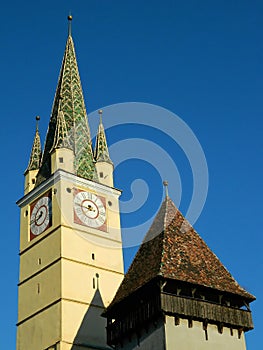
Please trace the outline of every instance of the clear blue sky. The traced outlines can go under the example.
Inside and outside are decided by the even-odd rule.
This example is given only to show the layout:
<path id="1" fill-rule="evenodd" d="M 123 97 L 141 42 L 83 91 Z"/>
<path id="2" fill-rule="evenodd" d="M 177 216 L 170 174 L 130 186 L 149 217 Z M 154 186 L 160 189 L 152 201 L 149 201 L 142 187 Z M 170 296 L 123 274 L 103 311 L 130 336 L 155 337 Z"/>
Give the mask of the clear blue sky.
<path id="1" fill-rule="evenodd" d="M 213 0 L 159 1 L 154 0 L 112 1 L 68 0 L 22 1 L 15 0 L 2 3 L 0 28 L 1 38 L 1 122 L 0 137 L 2 198 L 1 207 L 2 232 L 1 236 L 2 248 L 0 268 L 2 279 L 0 292 L 2 305 L 0 348 L 15 349 L 15 325 L 17 318 L 17 297 L 19 234 L 19 211 L 15 203 L 23 194 L 23 172 L 27 164 L 35 126 L 34 116 L 41 115 L 41 135 L 44 139 L 66 40 L 68 10 L 73 11 L 73 34 L 88 112 L 113 104 L 133 101 L 149 103 L 163 107 L 180 116 L 196 135 L 205 153 L 209 171 L 209 189 L 206 203 L 202 213 L 195 225 L 196 229 L 242 286 L 258 298 L 252 305 L 253 315 L 256 328 L 247 334 L 247 350 L 260 350 L 262 346 L 263 311 L 262 290 L 262 237 L 263 217 L 262 213 L 263 143 L 262 133 L 263 53 L 263 2 L 254 0 L 226 1 Z M 116 186 L 124 190 L 122 201 L 129 200 L 131 182 L 137 178 L 142 178 L 149 184 L 149 197 L 141 211 L 122 217 L 123 225 L 130 226 L 138 222 L 138 218 L 151 217 L 160 204 L 162 188 L 159 173 L 160 169 L 155 169 L 146 161 L 127 160 L 127 165 L 121 164 L 116 169 Z M 146 133 L 136 125 L 126 130 L 108 130 L 109 143 L 114 144 L 120 132 L 126 137 L 149 138 L 163 147 L 177 165 L 183 186 L 180 208 L 185 215 L 190 200 L 192 188 L 189 166 L 180 150 L 169 149 L 169 143 L 163 134 L 156 134 L 153 129 Z M 133 247 L 125 250 L 125 261 L 128 266 L 135 251 Z M 171 188 L 171 196 L 176 202 L 176 189 Z"/>

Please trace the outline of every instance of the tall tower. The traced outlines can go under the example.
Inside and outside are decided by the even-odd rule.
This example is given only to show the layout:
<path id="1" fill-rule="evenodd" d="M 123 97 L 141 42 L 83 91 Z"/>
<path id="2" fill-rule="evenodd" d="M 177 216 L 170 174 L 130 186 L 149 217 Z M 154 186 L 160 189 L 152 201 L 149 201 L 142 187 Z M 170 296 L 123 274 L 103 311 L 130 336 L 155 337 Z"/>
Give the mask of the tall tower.
<path id="1" fill-rule="evenodd" d="M 64 55 L 43 152 L 42 155 L 39 133 L 37 127 L 28 167 L 25 173 L 25 187 L 24 196 L 17 202 L 21 209 L 20 240 L 20 266 L 17 341 L 17 350 L 63 350 L 106 349 L 105 321 L 100 316 L 105 307 L 109 305 L 123 277 L 123 260 L 118 198 L 121 192 L 113 187 L 113 165 L 109 158 L 105 134 L 101 120 L 97 137 L 96 158 L 94 157 L 82 90 L 71 31 L 71 16 L 69 16 L 69 31 Z M 103 176 L 98 176 L 95 161 L 101 161 L 103 166 L 98 170 Z M 102 160 L 102 153 L 108 157 Z"/>
<path id="2" fill-rule="evenodd" d="M 109 345 L 116 349 L 131 350 L 139 348 L 145 350 L 246 350 L 244 333 L 253 328 L 249 303 L 256 298 L 239 286 L 231 275 L 175 206 L 167 194 L 163 203 L 114 298 L 104 315 L 107 317 L 107 340 Z"/>

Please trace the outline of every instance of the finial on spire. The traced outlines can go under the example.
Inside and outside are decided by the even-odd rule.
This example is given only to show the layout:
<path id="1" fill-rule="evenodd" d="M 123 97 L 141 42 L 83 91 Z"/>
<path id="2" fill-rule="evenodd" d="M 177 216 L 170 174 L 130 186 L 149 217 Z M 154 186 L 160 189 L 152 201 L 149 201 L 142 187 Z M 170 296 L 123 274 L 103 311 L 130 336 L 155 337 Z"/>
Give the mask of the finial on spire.
<path id="1" fill-rule="evenodd" d="M 98 112 L 98 113 L 100 117 L 100 123 L 102 123 L 102 117 L 103 111 L 101 108 Z"/>
<path id="2" fill-rule="evenodd" d="M 166 181 L 163 181 L 163 184 L 165 188 L 165 194 L 167 198 L 168 196 L 168 181 L 164 180 Z"/>
<path id="3" fill-rule="evenodd" d="M 71 14 L 69 14 L 68 17 L 68 36 L 71 36 L 72 30 L 72 20 L 73 18 Z"/>
<path id="4" fill-rule="evenodd" d="M 36 118 L 36 128 L 38 131 L 38 126 L 40 118 L 40 116 L 36 116 L 35 120 Z"/>

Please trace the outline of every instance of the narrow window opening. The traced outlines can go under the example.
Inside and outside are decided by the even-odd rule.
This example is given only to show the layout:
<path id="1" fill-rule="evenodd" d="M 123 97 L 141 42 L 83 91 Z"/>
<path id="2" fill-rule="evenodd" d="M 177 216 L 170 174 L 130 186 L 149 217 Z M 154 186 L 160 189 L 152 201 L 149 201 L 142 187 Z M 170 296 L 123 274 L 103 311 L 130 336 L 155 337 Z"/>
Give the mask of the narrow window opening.
<path id="1" fill-rule="evenodd" d="M 93 289 L 95 289 L 96 288 L 95 283 L 95 278 L 93 278 Z"/>
<path id="2" fill-rule="evenodd" d="M 108 201 L 108 205 L 111 206 L 112 206 L 112 202 L 110 201 Z"/>
<path id="3" fill-rule="evenodd" d="M 35 179 L 33 177 L 32 182 L 32 184 L 35 184 Z"/>
<path id="4" fill-rule="evenodd" d="M 95 260 L 95 255 L 96 254 L 92 253 L 92 260 Z"/>
<path id="5" fill-rule="evenodd" d="M 40 283 L 37 283 L 37 294 L 40 294 Z"/>
<path id="6" fill-rule="evenodd" d="M 41 258 L 38 258 L 38 265 L 41 265 L 42 263 L 42 262 Z"/>
<path id="7" fill-rule="evenodd" d="M 188 328 L 192 328 L 193 327 L 193 323 L 192 319 L 188 319 Z"/>
<path id="8" fill-rule="evenodd" d="M 26 210 L 24 215 L 26 216 L 24 217 L 28 216 L 28 210 Z"/>
<path id="9" fill-rule="evenodd" d="M 205 340 L 208 341 L 208 333 L 207 329 L 203 332 L 205 332 Z"/>
<path id="10" fill-rule="evenodd" d="M 59 157 L 59 163 L 63 163 L 63 157 Z"/>
<path id="11" fill-rule="evenodd" d="M 240 339 L 242 334 L 243 329 L 241 328 L 239 328 L 238 331 L 238 339 Z"/>
<path id="12" fill-rule="evenodd" d="M 175 315 L 174 318 L 174 322 L 175 326 L 178 326 L 180 323 L 180 319 L 178 315 Z"/>
<path id="13" fill-rule="evenodd" d="M 230 328 L 230 335 L 233 336 L 233 328 Z"/>
<path id="14" fill-rule="evenodd" d="M 100 172 L 99 174 L 100 178 L 103 178 L 103 172 Z"/>

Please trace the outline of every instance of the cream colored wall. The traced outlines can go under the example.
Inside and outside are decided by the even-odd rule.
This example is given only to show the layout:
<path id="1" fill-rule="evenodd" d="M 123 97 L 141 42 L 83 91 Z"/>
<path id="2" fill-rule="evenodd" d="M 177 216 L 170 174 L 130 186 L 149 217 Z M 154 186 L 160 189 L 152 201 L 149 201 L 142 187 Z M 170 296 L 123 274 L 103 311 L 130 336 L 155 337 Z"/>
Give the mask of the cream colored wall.
<path id="1" fill-rule="evenodd" d="M 27 318 L 58 300 L 61 296 L 61 264 L 62 263 L 58 262 L 46 269 L 42 272 L 36 275 L 20 285 L 19 288 L 18 316 L 18 322 L 22 321 Z"/>
<path id="2" fill-rule="evenodd" d="M 65 148 L 58 148 L 53 151 L 51 155 L 51 171 L 53 174 L 56 170 L 61 169 L 65 170 L 71 173 L 75 172 L 74 171 L 74 154 L 72 150 Z M 61 163 L 60 158 L 62 158 L 62 162 Z"/>
<path id="3" fill-rule="evenodd" d="M 17 350 L 42 350 L 47 348 L 51 344 L 55 344 L 61 337 L 61 303 L 56 303 L 58 304 L 53 305 L 47 309 L 38 314 L 33 318 L 30 319 L 26 322 L 20 324 L 17 330 Z"/>
<path id="4" fill-rule="evenodd" d="M 114 186 L 113 179 L 113 165 L 109 163 L 105 162 L 97 162 L 96 164 L 96 168 L 98 176 L 99 182 L 108 186 L 112 187 Z M 100 173 L 102 173 L 102 176 L 100 176 Z"/>
<path id="5" fill-rule="evenodd" d="M 30 170 L 25 173 L 24 192 L 24 194 L 26 194 L 32 190 L 35 186 L 36 174 L 37 176 L 38 170 Z"/>
<path id="6" fill-rule="evenodd" d="M 60 228 L 51 234 L 46 235 L 45 239 L 43 239 L 36 241 L 34 239 L 31 245 L 31 249 L 26 250 L 21 254 L 20 259 L 20 273 L 19 282 L 23 282 L 24 280 L 46 268 L 49 265 L 60 258 L 61 254 L 61 239 Z"/>
<path id="7" fill-rule="evenodd" d="M 188 321 L 184 319 L 180 319 L 180 324 L 176 326 L 174 323 L 174 318 L 170 316 L 166 316 L 165 330 L 166 342 L 166 350 L 212 350 L 246 350 L 244 334 L 242 333 L 241 337 L 239 340 L 237 330 L 233 330 L 233 336 L 231 336 L 229 328 L 224 328 L 222 334 L 219 333 L 216 325 L 209 324 L 207 329 L 208 333 L 208 340 L 205 339 L 205 333 L 203 329 L 203 324 L 197 321 L 193 321 L 193 327 L 188 329 Z"/>
<path id="8" fill-rule="evenodd" d="M 79 303 L 68 300 L 63 300 L 62 305 L 62 341 L 68 344 L 72 343 L 74 339 L 75 344 L 79 344 L 94 345 L 104 347 L 106 346 L 106 319 L 100 316 L 103 311 L 102 307 L 91 305 L 86 305 L 82 303 Z"/>

